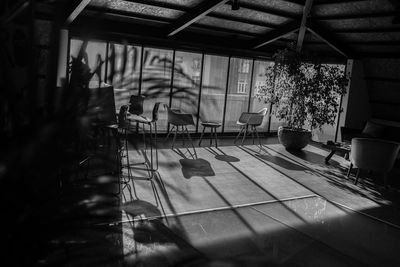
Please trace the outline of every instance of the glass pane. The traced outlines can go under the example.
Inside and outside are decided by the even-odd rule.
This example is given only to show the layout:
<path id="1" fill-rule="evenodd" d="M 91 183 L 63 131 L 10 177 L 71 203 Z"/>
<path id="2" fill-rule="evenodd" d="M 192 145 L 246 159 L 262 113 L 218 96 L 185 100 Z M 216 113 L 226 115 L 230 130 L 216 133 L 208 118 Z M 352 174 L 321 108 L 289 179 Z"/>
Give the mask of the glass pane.
<path id="1" fill-rule="evenodd" d="M 117 111 L 123 105 L 129 103 L 129 97 L 133 94 L 138 94 L 140 68 L 141 48 L 137 46 L 117 44 L 115 43 L 110 43 L 109 48 L 108 56 L 107 79 L 107 83 L 112 84 L 114 88 L 114 94 Z"/>
<path id="2" fill-rule="evenodd" d="M 174 83 L 172 104 L 172 108 L 178 109 L 184 113 L 189 113 L 193 115 L 194 123 L 196 124 L 197 117 L 199 89 L 201 74 L 202 55 L 197 53 L 193 53 L 187 52 L 177 51 L 175 57 L 175 64 Z M 192 126 L 187 129 L 192 132 L 196 130 L 196 127 Z"/>
<path id="3" fill-rule="evenodd" d="M 336 130 L 337 122 L 339 116 L 339 112 L 337 112 L 335 120 L 335 122 L 332 126 L 327 124 L 323 125 L 321 130 L 319 129 L 313 129 L 312 134 L 312 139 L 313 141 L 325 143 L 330 140 L 334 141 L 335 139 Z M 344 72 L 345 66 L 346 65 L 339 64 L 338 65 L 334 65 L 332 66 L 336 66 L 340 67 Z M 340 95 L 337 95 L 336 103 L 338 104 L 338 109 L 339 107 L 340 99 Z M 306 124 L 304 128 L 308 129 L 310 128 L 309 124 L 306 120 Z M 330 64 L 328 65 L 332 65 L 333 64 Z"/>
<path id="4" fill-rule="evenodd" d="M 235 58 L 231 58 L 230 66 L 229 79 L 227 101 L 225 121 L 224 132 L 234 132 L 240 130 L 236 123 L 240 116 L 242 112 L 247 112 L 248 108 L 251 77 L 252 64 L 252 60 L 248 59 Z"/>
<path id="5" fill-rule="evenodd" d="M 265 117 L 261 126 L 260 127 L 260 132 L 266 132 L 268 129 L 268 121 L 270 117 L 271 111 L 270 107 L 270 103 L 266 103 L 262 100 L 257 99 L 254 95 L 258 93 L 258 90 L 264 86 L 265 86 L 266 78 L 265 74 L 266 72 L 266 68 L 269 66 L 273 65 L 273 62 L 269 61 L 255 61 L 254 71 L 253 76 L 253 85 L 251 101 L 250 110 L 256 112 L 266 107 L 268 110 L 267 116 Z"/>
<path id="6" fill-rule="evenodd" d="M 205 55 L 204 57 L 203 76 L 201 97 L 200 110 L 200 121 L 209 121 L 218 122 L 222 123 L 223 118 L 224 104 L 226 89 L 227 74 L 228 62 L 229 58 L 220 56 Z M 223 127 L 219 127 L 219 131 L 221 131 Z"/>
<path id="7" fill-rule="evenodd" d="M 172 50 L 168 50 L 152 48 L 144 48 L 142 83 L 141 94 L 145 96 L 144 105 L 144 111 L 143 115 L 149 118 L 152 118 L 152 111 L 155 103 L 158 102 L 169 104 L 169 99 L 171 79 L 172 69 L 172 60 L 173 52 Z M 159 110 L 158 116 L 157 128 L 159 132 L 165 132 L 167 128 L 167 114 L 161 106 Z"/>
<path id="8" fill-rule="evenodd" d="M 105 64 L 101 62 L 105 62 L 106 56 L 107 43 L 98 41 L 89 41 L 86 48 L 85 53 L 83 57 L 83 62 L 87 64 L 90 69 L 90 73 L 94 73 L 90 81 L 90 86 L 97 87 L 104 80 L 105 72 Z M 70 50 L 70 62 L 72 62 L 72 57 L 76 58 L 84 41 L 76 39 L 71 39 Z"/>

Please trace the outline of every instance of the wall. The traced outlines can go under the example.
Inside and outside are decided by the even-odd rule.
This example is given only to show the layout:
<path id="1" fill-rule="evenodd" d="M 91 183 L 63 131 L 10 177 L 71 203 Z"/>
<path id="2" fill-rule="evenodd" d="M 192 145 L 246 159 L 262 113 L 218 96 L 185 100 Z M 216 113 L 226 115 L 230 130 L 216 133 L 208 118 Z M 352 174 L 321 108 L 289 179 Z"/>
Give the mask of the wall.
<path id="1" fill-rule="evenodd" d="M 347 67 L 347 71 L 350 75 L 350 82 L 347 94 L 343 97 L 342 102 L 342 106 L 344 110 L 342 114 L 341 119 L 340 126 L 345 126 L 347 127 L 360 129 L 364 127 L 365 122 L 371 117 L 371 110 L 368 92 L 365 81 L 364 76 L 364 70 L 362 62 L 358 60 L 349 60 Z"/>
<path id="2" fill-rule="evenodd" d="M 365 73 L 365 78 L 369 95 L 369 99 L 372 111 L 372 118 L 395 121 L 400 122 L 400 58 L 367 58 L 363 60 Z"/>

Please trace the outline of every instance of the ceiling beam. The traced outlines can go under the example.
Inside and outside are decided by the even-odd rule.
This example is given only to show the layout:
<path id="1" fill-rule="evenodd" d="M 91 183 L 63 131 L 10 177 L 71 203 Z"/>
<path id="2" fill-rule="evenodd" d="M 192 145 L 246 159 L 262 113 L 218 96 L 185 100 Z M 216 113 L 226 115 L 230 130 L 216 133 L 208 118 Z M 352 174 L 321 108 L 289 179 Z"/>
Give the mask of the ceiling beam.
<path id="1" fill-rule="evenodd" d="M 224 4 L 230 0 L 207 0 L 209 1 L 202 2 L 198 5 L 197 6 L 192 8 L 193 12 L 187 13 L 180 18 L 174 23 L 171 26 L 168 32 L 167 36 L 172 36 L 189 26 L 217 8 L 218 7 Z"/>
<path id="2" fill-rule="evenodd" d="M 30 2 L 31 1 L 25 0 L 23 0 L 21 1 L 15 5 L 15 6 L 6 16 L 2 21 L 3 26 L 11 21 L 20 14 L 29 6 Z"/>
<path id="3" fill-rule="evenodd" d="M 256 39 L 251 46 L 252 49 L 256 49 L 266 45 L 290 34 L 298 30 L 299 28 L 299 23 L 297 20 L 289 23 L 279 29 L 273 30 L 267 33 L 264 37 Z"/>
<path id="4" fill-rule="evenodd" d="M 62 21 L 63 19 L 62 24 L 65 27 L 69 26 L 77 17 L 86 7 L 90 2 L 90 0 L 72 0 L 74 1 L 69 1 L 69 2 L 66 8 L 66 11 L 63 16 Z"/>
<path id="5" fill-rule="evenodd" d="M 305 35 L 306 29 L 307 20 L 310 14 L 311 8 L 312 8 L 313 0 L 306 0 L 306 1 L 305 5 L 303 9 L 303 13 L 301 23 L 299 30 L 297 42 L 296 47 L 296 51 L 299 52 L 301 51 Z"/>
<path id="6" fill-rule="evenodd" d="M 121 10 L 110 10 L 106 8 L 102 7 L 96 7 L 92 6 L 84 10 L 83 14 L 90 17 L 105 18 L 113 20 L 122 21 L 129 23 L 135 23 L 140 24 L 141 22 L 144 26 L 147 23 L 154 23 L 166 25 L 170 25 L 174 20 L 170 18 L 154 16 L 155 15 L 148 15 L 136 13 L 133 13 Z M 195 24 L 190 28 L 202 30 L 213 31 L 224 33 L 232 35 L 256 37 L 260 37 L 260 34 L 254 33 L 247 31 L 243 31 L 215 26 L 203 25 Z"/>
<path id="7" fill-rule="evenodd" d="M 392 27 L 383 27 L 369 28 L 371 27 L 364 28 L 360 28 L 340 29 L 332 29 L 329 31 L 336 33 L 346 33 L 351 34 L 370 33 L 399 33 L 400 31 L 400 27 L 398 26 L 394 26 Z"/>
<path id="8" fill-rule="evenodd" d="M 341 45 L 326 29 L 322 28 L 317 24 L 314 21 L 313 23 L 309 23 L 307 30 L 311 32 L 311 33 L 315 35 L 326 43 L 335 50 L 344 56 L 348 58 L 353 58 L 355 57 L 354 53 L 352 53 L 346 48 Z"/>
<path id="9" fill-rule="evenodd" d="M 385 11 L 373 12 L 354 14 L 342 14 L 322 15 L 313 15 L 313 19 L 316 20 L 335 20 L 356 19 L 365 19 L 387 17 L 397 16 L 400 15 L 400 11 L 398 10 L 392 10 L 390 11 Z"/>
<path id="10" fill-rule="evenodd" d="M 341 4 L 347 3 L 362 2 L 366 2 L 371 0 L 345 0 L 347 1 L 339 0 L 331 0 L 321 1 L 321 0 L 317 2 L 316 1 L 315 5 L 320 5 L 318 6 L 324 5 Z"/>
<path id="11" fill-rule="evenodd" d="M 261 5 L 257 5 L 245 2 L 240 2 L 240 8 L 243 8 L 268 14 L 286 18 L 289 19 L 296 19 L 296 20 L 301 18 L 301 16 L 295 13 L 286 11 L 280 10 L 266 6 Z"/>
<path id="12" fill-rule="evenodd" d="M 286 2 L 299 5 L 303 6 L 305 4 L 305 0 L 284 0 L 282 1 Z"/>

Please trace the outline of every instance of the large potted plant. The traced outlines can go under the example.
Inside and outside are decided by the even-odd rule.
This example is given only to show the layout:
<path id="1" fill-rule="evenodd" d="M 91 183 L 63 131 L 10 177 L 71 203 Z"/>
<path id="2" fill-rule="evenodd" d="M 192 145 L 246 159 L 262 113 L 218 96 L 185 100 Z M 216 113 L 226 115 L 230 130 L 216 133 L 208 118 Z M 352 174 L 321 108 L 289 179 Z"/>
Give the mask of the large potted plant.
<path id="1" fill-rule="evenodd" d="M 344 69 L 337 65 L 321 64 L 314 61 L 306 61 L 301 53 L 288 49 L 284 49 L 278 51 L 274 56 L 275 63 L 267 67 L 265 71 L 266 80 L 264 85 L 255 93 L 255 97 L 266 103 L 272 103 L 273 107 L 273 111 L 278 119 L 284 121 L 287 126 L 278 128 L 278 140 L 288 149 L 301 149 L 305 147 L 311 139 L 311 129 L 322 129 L 322 125 L 333 125 L 338 111 L 338 98 L 346 92 L 346 87 L 348 80 L 345 74 Z M 307 123 L 310 129 L 303 129 Z"/>

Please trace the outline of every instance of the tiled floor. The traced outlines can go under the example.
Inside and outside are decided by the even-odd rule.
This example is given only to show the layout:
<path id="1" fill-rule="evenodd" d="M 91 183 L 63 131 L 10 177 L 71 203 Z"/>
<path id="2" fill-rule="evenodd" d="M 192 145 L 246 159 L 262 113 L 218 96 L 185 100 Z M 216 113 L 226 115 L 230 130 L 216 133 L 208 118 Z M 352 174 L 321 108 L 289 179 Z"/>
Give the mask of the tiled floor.
<path id="1" fill-rule="evenodd" d="M 262 148 L 252 145 L 234 146 L 224 139 L 218 149 L 205 147 L 187 150 L 184 146 L 172 151 L 165 142 L 159 152 L 159 167 L 157 176 L 154 180 L 158 204 L 149 181 L 134 181 L 131 190 L 124 189 L 125 203 L 121 206 L 126 215 L 122 217 L 123 241 L 124 253 L 130 256 L 124 257 L 127 263 L 139 263 L 145 266 L 205 266 L 218 263 L 222 266 L 270 266 L 400 266 L 399 258 L 396 254 L 400 247 L 400 218 L 397 206 L 390 200 L 369 180 L 356 186 L 345 177 L 347 162 L 340 156 L 333 156 L 330 166 L 325 164 L 324 159 L 328 152 L 310 144 L 303 152 L 295 153 L 286 151 L 283 147 L 270 139 Z M 143 151 L 131 150 L 130 157 L 134 163 L 143 159 Z M 134 170 L 133 176 L 144 176 L 146 172 Z"/>

